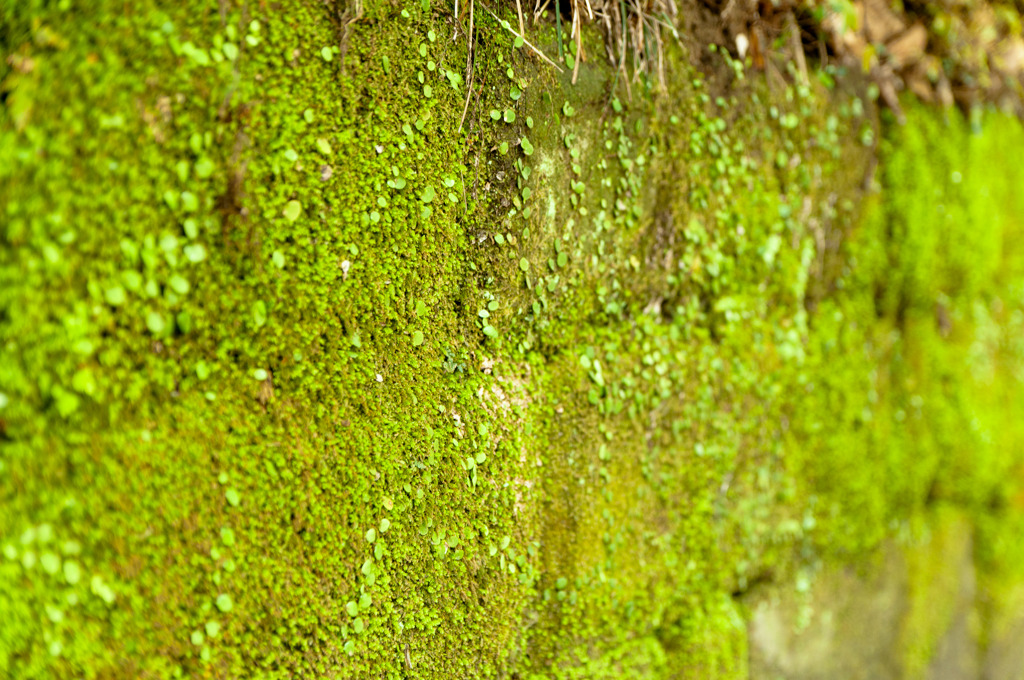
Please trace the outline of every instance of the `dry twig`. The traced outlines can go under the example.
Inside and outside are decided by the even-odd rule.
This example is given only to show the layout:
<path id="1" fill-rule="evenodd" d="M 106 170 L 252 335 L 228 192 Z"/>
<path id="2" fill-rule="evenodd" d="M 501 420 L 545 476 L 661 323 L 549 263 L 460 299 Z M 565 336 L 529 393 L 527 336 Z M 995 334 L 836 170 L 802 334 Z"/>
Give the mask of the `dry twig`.
<path id="1" fill-rule="evenodd" d="M 520 39 L 522 39 L 524 44 L 526 45 L 545 61 L 548 63 L 561 73 L 562 69 L 553 61 L 540 50 L 526 39 L 524 36 L 512 29 L 508 22 L 501 20 L 490 9 L 485 7 L 484 9 L 504 28 Z"/>

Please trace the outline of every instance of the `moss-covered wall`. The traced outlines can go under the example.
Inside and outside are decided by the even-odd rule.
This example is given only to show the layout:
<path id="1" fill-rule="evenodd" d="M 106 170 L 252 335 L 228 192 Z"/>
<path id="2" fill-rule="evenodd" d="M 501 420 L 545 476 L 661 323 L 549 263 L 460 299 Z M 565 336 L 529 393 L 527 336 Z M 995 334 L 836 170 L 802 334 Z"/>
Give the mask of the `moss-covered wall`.
<path id="1" fill-rule="evenodd" d="M 709 53 L 717 76 L 697 73 L 680 47 L 668 45 L 668 91 L 652 91 L 603 65 L 601 35 L 588 31 L 578 84 L 538 59 L 479 5 L 471 70 L 467 70 L 467 20 L 425 0 L 417 4 L 245 3 L 26 3 L 2 9 L 0 85 L 0 342 L 0 671 L 14 677 L 651 677 L 748 677 L 748 589 L 766 583 L 806 599 L 823 567 L 870 558 L 885 540 L 912 534 L 938 501 L 957 508 L 975 538 L 982 629 L 1010 626 L 1017 560 L 1024 330 L 1023 172 L 1010 151 L 1024 142 L 1020 123 L 992 113 L 971 131 L 957 114 L 915 110 L 906 129 L 882 127 L 870 101 L 835 72 L 773 86 L 723 53 Z M 553 22 L 539 22 L 529 37 L 551 55 L 560 52 Z M 931 623 L 905 631 L 915 650 L 930 652 Z"/>

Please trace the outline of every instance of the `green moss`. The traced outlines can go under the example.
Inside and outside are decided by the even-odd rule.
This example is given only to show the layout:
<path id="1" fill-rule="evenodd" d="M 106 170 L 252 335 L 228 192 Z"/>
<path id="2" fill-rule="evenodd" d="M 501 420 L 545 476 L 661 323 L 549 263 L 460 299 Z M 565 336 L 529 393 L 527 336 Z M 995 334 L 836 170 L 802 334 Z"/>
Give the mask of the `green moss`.
<path id="1" fill-rule="evenodd" d="M 577 87 L 524 52 L 490 17 L 480 17 L 469 106 L 465 40 L 452 40 L 447 10 L 368 3 L 361 19 L 337 30 L 330 10 L 288 2 L 273 12 L 192 1 L 172 9 L 99 7 L 87 23 L 46 4 L 30 8 L 2 45 L 32 62 L 5 61 L 6 104 L 0 115 L 0 201 L 6 211 L 0 253 L 0 316 L 3 456 L 0 460 L 0 609 L 11 614 L 0 635 L 0 668 L 20 677 L 182 675 L 456 677 L 745 677 L 745 632 L 731 594 L 820 556 L 861 554 L 936 493 L 992 519 L 985 509 L 1016 463 L 999 454 L 1022 434 L 986 392 L 994 383 L 1018 404 L 1020 386 L 995 369 L 1024 355 L 1013 342 L 1021 276 L 1010 200 L 1014 169 L 984 197 L 971 169 L 948 214 L 964 233 L 940 231 L 922 213 L 913 167 L 896 141 L 881 174 L 884 193 L 863 221 L 857 203 L 871 151 L 849 134 L 875 125 L 853 92 L 706 81 L 670 46 L 673 88 L 657 96 L 625 87 L 601 63 L 584 64 Z M 958 321 L 949 340 L 923 320 L 940 294 Z M 985 219 L 993 219 L 977 262 L 967 259 L 962 242 Z M 982 135 L 968 156 L 932 162 L 988 163 L 998 149 Z M 536 43 L 554 54 L 555 27 L 538 25 Z M 962 348 L 972 347 L 972 370 L 949 372 Z M 1018 124 L 992 117 L 994 134 L 1021 135 Z M 924 134 L 911 127 L 905 153 L 922 153 Z"/>
<path id="2" fill-rule="evenodd" d="M 954 617 L 964 598 L 961 591 L 973 589 L 973 575 L 964 572 L 971 568 L 971 523 L 947 508 L 941 508 L 930 516 L 928 524 L 917 522 L 915 539 L 908 552 L 909 601 L 901 632 L 901 647 L 904 651 L 904 676 L 910 678 L 925 677 L 940 641 L 952 626 Z"/>

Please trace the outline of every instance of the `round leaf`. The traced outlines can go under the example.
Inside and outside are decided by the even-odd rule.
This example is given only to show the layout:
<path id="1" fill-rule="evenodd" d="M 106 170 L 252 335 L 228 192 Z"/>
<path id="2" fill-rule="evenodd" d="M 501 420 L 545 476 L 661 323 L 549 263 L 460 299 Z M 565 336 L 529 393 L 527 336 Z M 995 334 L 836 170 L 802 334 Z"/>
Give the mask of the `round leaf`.
<path id="1" fill-rule="evenodd" d="M 302 210 L 301 204 L 295 200 L 291 200 L 286 205 L 283 212 L 285 218 L 292 222 L 296 221 L 300 215 Z"/>

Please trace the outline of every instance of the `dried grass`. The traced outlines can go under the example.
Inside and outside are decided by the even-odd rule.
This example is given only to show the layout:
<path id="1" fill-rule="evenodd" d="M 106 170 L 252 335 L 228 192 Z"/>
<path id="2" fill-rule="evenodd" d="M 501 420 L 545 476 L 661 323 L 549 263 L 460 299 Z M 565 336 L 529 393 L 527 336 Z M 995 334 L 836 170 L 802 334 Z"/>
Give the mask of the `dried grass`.
<path id="1" fill-rule="evenodd" d="M 625 80 L 627 86 L 644 74 L 655 77 L 662 90 L 666 87 L 663 30 L 678 39 L 675 26 L 678 11 L 674 0 L 595 0 L 597 7 L 591 10 L 588 0 L 588 8 L 603 26 L 607 36 L 606 45 L 608 56 Z"/>
<path id="2" fill-rule="evenodd" d="M 925 100 L 951 104 L 954 99 L 966 109 L 981 100 L 995 102 L 1024 114 L 1024 40 L 1013 27 L 1024 21 L 1024 9 L 1008 10 L 1000 20 L 984 1 L 950 11 L 949 18 L 959 28 L 943 41 L 923 32 L 927 23 L 918 11 L 890 7 L 891 0 L 718 0 L 702 0 L 703 7 L 712 13 L 728 49 L 755 68 L 771 74 L 777 62 L 793 62 L 796 81 L 809 83 L 808 48 L 822 64 L 835 60 L 851 68 L 862 68 L 879 87 L 881 96 L 899 116 L 898 91 L 906 87 Z M 631 85 L 645 76 L 666 90 L 665 44 L 669 36 L 679 41 L 676 23 L 680 13 L 675 0 L 534 0 L 532 11 L 524 13 L 522 0 L 515 0 L 518 31 L 502 20 L 502 26 L 524 41 L 528 48 L 557 69 L 566 62 L 564 44 L 573 46 L 572 83 L 577 81 L 581 63 L 592 57 L 583 49 L 582 28 L 584 21 L 597 22 L 606 33 L 605 51 L 631 99 Z M 526 40 L 528 17 L 535 22 L 552 12 L 558 37 L 557 62 Z M 851 15 L 884 14 L 896 28 L 894 36 L 872 36 L 862 28 L 844 29 Z M 568 2 L 568 37 L 563 32 L 562 2 Z M 469 0 L 471 56 L 473 45 L 473 0 Z M 467 63 L 467 82 L 472 78 L 471 64 Z"/>
<path id="3" fill-rule="evenodd" d="M 571 14 L 568 41 L 575 44 L 572 81 L 576 83 L 581 63 L 588 58 L 582 42 L 582 28 L 584 21 L 598 22 L 605 30 L 607 55 L 623 77 L 628 91 L 630 82 L 635 82 L 643 75 L 654 76 L 661 87 L 666 86 L 663 29 L 678 39 L 675 24 L 677 9 L 674 0 L 570 0 Z M 558 63 L 564 60 L 563 46 L 562 18 L 558 0 L 536 0 L 530 16 L 535 23 L 548 11 L 554 12 L 559 46 Z M 499 20 L 505 28 L 522 39 L 526 45 L 546 62 L 560 70 L 559 65 L 526 39 L 526 25 L 521 0 L 516 0 L 516 9 L 519 25 L 519 32 Z M 475 0 L 470 0 L 470 15 Z M 498 20 L 494 13 L 484 8 Z"/>

